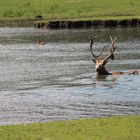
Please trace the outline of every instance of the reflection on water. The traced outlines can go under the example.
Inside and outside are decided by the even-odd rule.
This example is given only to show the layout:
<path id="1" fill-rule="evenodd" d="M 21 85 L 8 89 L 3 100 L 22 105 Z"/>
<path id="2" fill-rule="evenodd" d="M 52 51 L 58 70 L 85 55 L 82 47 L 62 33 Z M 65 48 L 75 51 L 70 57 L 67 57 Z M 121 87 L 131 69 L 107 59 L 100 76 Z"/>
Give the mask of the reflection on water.
<path id="1" fill-rule="evenodd" d="M 88 36 L 89 32 L 93 31 L 95 35 L 98 35 L 95 45 L 95 53 L 98 53 L 104 46 L 108 46 L 110 34 L 118 36 L 118 47 L 115 54 L 115 61 L 111 61 L 107 66 L 108 70 L 113 71 L 126 71 L 132 69 L 140 69 L 140 63 L 139 59 L 140 53 L 140 28 L 97 29 L 81 30 L 42 30 L 27 28 L 0 28 L 0 113 L 0 124 L 30 123 L 33 122 L 43 122 L 55 120 L 86 118 L 104 116 L 117 115 L 140 114 L 140 93 L 139 95 L 140 87 L 140 79 L 139 75 L 109 76 L 96 76 L 94 65 L 91 60 L 92 58 L 89 51 L 88 44 Z M 39 45 L 35 43 L 39 40 L 42 40 L 47 43 L 44 45 Z M 106 55 L 108 49 L 106 48 L 104 55 Z"/>

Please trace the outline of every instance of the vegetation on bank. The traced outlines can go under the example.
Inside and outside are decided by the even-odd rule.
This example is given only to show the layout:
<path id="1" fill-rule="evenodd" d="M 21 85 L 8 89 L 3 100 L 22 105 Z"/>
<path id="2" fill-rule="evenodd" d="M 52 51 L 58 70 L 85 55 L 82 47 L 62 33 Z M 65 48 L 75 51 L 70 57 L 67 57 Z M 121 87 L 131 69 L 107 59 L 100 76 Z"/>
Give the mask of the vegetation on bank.
<path id="1" fill-rule="evenodd" d="M 4 126 L 0 126 L 0 140 L 94 140 L 139 140 L 140 138 L 140 115 L 136 115 L 134 116 L 113 117 L 105 118 L 85 119 L 69 121 L 52 122 L 46 123 L 42 123 L 30 124 L 22 125 Z"/>
<path id="2" fill-rule="evenodd" d="M 0 19 L 10 19 L 12 18 L 14 20 L 19 19 L 23 19 L 34 18 L 38 15 L 40 15 L 46 20 L 98 20 L 121 19 L 125 19 L 140 18 L 140 0 L 26 0 L 22 1 L 16 0 L 1 0 L 0 3 Z"/>

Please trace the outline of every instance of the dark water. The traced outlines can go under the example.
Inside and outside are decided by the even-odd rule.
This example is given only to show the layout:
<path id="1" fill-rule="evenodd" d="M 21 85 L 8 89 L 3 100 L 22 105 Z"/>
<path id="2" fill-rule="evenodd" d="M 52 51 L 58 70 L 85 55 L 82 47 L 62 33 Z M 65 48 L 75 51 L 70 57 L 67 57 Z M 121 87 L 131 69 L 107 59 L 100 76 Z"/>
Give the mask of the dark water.
<path id="1" fill-rule="evenodd" d="M 0 125 L 7 124 L 43 122 L 58 120 L 71 119 L 86 118 L 117 115 L 121 115 L 140 114 L 140 75 L 109 76 L 105 77 L 97 77 L 95 71 L 95 67 L 91 60 L 92 59 L 88 45 L 88 35 L 92 30 L 96 36 L 95 49 L 95 53 L 98 54 L 102 47 L 107 46 L 104 54 L 105 55 L 108 51 L 107 47 L 110 42 L 109 37 L 110 34 L 115 35 L 118 37 L 117 43 L 118 47 L 115 54 L 115 60 L 108 63 L 106 68 L 111 71 L 124 71 L 140 69 L 140 28 L 128 28 L 106 29 L 73 30 L 40 30 L 28 28 L 0 28 Z M 42 40 L 48 43 L 43 46 L 36 44 L 37 40 Z"/>

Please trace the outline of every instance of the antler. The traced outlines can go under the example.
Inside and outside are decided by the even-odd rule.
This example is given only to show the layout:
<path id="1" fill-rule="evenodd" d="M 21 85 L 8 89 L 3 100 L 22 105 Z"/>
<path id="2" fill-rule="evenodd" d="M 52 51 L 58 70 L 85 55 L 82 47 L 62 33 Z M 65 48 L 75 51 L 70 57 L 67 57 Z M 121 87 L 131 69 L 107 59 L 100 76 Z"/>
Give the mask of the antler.
<path id="1" fill-rule="evenodd" d="M 101 53 L 97 56 L 93 53 L 93 49 L 92 49 L 94 41 L 93 36 L 91 33 L 89 36 L 90 46 L 90 50 L 93 57 L 93 60 L 96 64 L 96 59 L 101 56 L 103 52 L 105 47 L 102 49 Z"/>
<path id="2" fill-rule="evenodd" d="M 113 54 L 117 46 L 115 44 L 117 39 L 116 35 L 114 39 L 110 36 L 110 41 L 111 39 L 112 46 L 109 51 L 110 52 L 108 56 L 102 61 L 104 61 L 104 65 L 110 60 L 108 59 L 112 59 L 113 61 L 114 58 L 114 54 Z"/>

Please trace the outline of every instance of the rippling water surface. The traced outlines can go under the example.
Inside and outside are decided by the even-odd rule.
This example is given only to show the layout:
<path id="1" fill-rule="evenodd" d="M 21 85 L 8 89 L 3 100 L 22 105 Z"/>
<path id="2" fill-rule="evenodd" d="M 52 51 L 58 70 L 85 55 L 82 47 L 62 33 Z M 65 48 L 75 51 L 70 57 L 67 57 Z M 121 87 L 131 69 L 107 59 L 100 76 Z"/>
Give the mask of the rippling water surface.
<path id="1" fill-rule="evenodd" d="M 85 118 L 119 115 L 140 114 L 140 75 L 109 76 L 105 77 L 97 77 L 95 71 L 95 67 L 91 60 L 92 60 L 88 45 L 88 35 L 92 30 L 96 38 L 94 49 L 96 54 L 98 54 L 102 47 L 107 46 L 104 55 L 106 55 L 108 48 L 108 44 L 110 43 L 109 36 L 110 34 L 115 35 L 118 37 L 117 43 L 118 47 L 115 54 L 115 60 L 108 63 L 106 67 L 111 71 L 124 71 L 140 69 L 140 28 L 95 29 L 77 30 L 41 30 L 29 28 L 0 28 L 0 124 L 32 123 L 33 122 L 44 122 L 58 120 Z M 41 46 L 36 43 L 38 40 L 42 40 L 47 43 Z"/>

